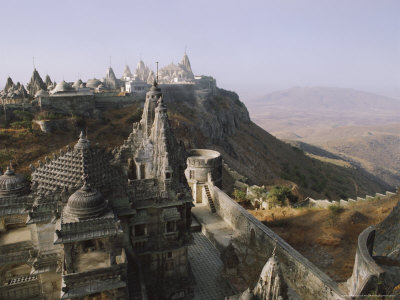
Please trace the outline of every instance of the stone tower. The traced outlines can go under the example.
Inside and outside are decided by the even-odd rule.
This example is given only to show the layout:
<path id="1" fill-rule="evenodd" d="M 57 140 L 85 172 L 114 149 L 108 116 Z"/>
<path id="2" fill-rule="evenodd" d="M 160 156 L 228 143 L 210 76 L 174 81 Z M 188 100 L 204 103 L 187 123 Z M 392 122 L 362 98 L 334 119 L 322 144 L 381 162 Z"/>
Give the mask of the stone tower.
<path id="1" fill-rule="evenodd" d="M 146 101 L 142 118 L 140 122 L 135 124 L 132 132 L 123 145 L 115 151 L 115 162 L 123 166 L 128 176 L 128 190 L 132 204 L 132 208 L 136 210 L 136 216 L 130 219 L 131 244 L 146 283 L 150 297 L 165 297 L 162 299 L 180 299 L 184 297 L 190 297 L 193 291 L 193 283 L 189 272 L 188 255 L 188 245 L 193 240 L 190 232 L 192 199 L 189 187 L 184 176 L 186 154 L 183 144 L 177 142 L 170 127 L 166 107 L 162 99 L 162 93 L 156 82 L 146 96 Z"/>
<path id="2" fill-rule="evenodd" d="M 27 86 L 27 89 L 29 93 L 32 97 L 40 90 L 47 90 L 47 86 L 46 85 L 43 81 L 39 73 L 35 68 L 32 74 L 30 81 Z"/>
<path id="3" fill-rule="evenodd" d="M 112 68 L 111 69 L 111 65 L 107 70 L 106 77 L 105 75 L 104 82 L 105 86 L 110 89 L 114 90 L 119 89 L 119 83 Z"/>

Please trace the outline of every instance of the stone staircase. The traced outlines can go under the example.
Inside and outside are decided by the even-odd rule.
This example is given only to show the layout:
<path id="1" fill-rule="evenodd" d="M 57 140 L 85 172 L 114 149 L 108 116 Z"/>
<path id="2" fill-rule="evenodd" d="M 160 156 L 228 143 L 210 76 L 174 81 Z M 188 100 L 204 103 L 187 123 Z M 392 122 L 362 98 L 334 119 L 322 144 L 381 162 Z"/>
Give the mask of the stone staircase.
<path id="1" fill-rule="evenodd" d="M 207 197 L 210 208 L 212 213 L 216 213 L 215 205 L 214 205 L 211 195 L 208 185 L 204 185 L 204 189 Z"/>

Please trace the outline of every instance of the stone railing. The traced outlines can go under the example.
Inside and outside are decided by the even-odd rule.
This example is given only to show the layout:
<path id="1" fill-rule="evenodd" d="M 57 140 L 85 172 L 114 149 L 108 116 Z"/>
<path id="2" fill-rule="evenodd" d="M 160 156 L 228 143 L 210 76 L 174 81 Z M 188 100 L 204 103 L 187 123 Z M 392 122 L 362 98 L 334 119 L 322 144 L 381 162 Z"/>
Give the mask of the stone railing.
<path id="1" fill-rule="evenodd" d="M 375 226 L 370 226 L 361 233 L 358 238 L 358 244 L 355 259 L 354 267 L 352 276 L 348 279 L 347 284 L 350 295 L 354 296 L 363 295 L 367 295 L 370 290 L 374 289 L 377 285 L 380 278 L 382 278 L 384 271 L 374 260 L 372 256 L 372 252 L 374 243 L 375 233 Z"/>
<path id="2" fill-rule="evenodd" d="M 80 297 L 91 294 L 113 289 L 124 288 L 127 286 L 126 272 L 127 264 L 123 262 L 123 264 L 112 265 L 111 267 L 97 269 L 89 271 L 63 275 L 62 280 L 62 295 L 61 299 L 67 299 L 76 297 Z"/>
<path id="3" fill-rule="evenodd" d="M 306 300 L 323 299 L 348 299 L 339 288 L 336 282 L 329 277 L 304 257 L 270 229 L 264 225 L 217 187 L 210 185 L 210 189 L 218 215 L 228 224 L 232 227 L 240 240 L 245 241 L 246 244 L 262 250 L 261 254 L 265 256 L 265 260 L 270 257 L 276 242 L 276 254 L 280 262 L 284 275 L 284 279 L 289 285 L 301 298 Z"/>
<path id="4" fill-rule="evenodd" d="M 100 218 L 85 220 L 78 222 L 65 223 L 61 223 L 61 231 L 56 229 L 56 237 L 55 244 L 57 244 L 70 241 L 83 235 L 90 234 L 92 238 L 101 236 L 106 235 L 115 235 L 122 232 L 120 222 L 115 220 L 114 217 L 104 217 Z"/>
<path id="5" fill-rule="evenodd" d="M 22 300 L 41 299 L 41 295 L 40 286 L 36 275 L 28 275 L 26 276 L 22 276 L 11 279 L 0 287 L 0 299 L 15 300 Z"/>

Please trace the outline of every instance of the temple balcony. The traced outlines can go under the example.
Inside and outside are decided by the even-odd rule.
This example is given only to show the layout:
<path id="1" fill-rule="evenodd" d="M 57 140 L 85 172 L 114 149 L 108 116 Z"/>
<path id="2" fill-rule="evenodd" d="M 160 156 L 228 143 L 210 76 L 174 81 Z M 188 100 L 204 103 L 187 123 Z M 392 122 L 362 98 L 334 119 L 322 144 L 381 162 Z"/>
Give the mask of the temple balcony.
<path id="1" fill-rule="evenodd" d="M 127 263 L 122 263 L 120 264 L 115 264 L 108 267 L 94 269 L 87 271 L 62 275 L 62 286 L 61 299 L 67 299 L 85 296 L 106 291 L 124 288 L 124 290 L 127 286 Z"/>
<path id="2" fill-rule="evenodd" d="M 150 239 L 149 235 L 143 235 L 141 236 L 132 236 L 132 245 L 135 252 L 140 253 L 149 250 L 149 239 Z"/>
<path id="3" fill-rule="evenodd" d="M 179 232 L 177 231 L 173 231 L 175 232 L 168 232 L 164 233 L 164 236 L 166 240 L 171 241 L 175 241 L 177 240 L 179 236 Z"/>
<path id="4" fill-rule="evenodd" d="M 41 299 L 40 284 L 36 275 L 23 275 L 25 276 L 20 276 L 12 278 L 3 283 L 0 287 L 0 299 L 17 300 L 22 300 Z"/>

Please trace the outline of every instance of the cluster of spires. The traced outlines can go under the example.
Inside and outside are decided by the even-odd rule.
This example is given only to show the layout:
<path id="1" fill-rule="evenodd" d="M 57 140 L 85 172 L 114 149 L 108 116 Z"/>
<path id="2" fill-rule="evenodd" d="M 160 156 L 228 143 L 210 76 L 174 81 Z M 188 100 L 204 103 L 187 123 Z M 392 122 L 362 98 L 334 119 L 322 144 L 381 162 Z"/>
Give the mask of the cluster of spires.
<path id="1" fill-rule="evenodd" d="M 151 85 L 155 80 L 159 83 L 159 76 L 166 78 L 176 71 L 175 69 L 180 69 L 189 74 L 190 80 L 194 78 L 189 59 L 185 51 L 185 53 L 181 62 L 177 66 L 172 63 L 158 72 L 158 61 L 157 64 L 157 72 L 156 74 L 140 59 L 133 75 L 128 65 L 126 65 L 121 79 L 117 79 L 113 70 L 110 65 L 107 71 L 105 78 L 101 81 L 95 78 L 90 81 L 98 81 L 96 88 L 102 89 L 110 89 L 115 90 L 119 89 L 123 82 L 134 80 L 143 82 Z M 26 87 L 22 84 L 18 82 L 15 85 L 12 79 L 8 76 L 4 89 L 0 91 L 0 99 L 26 99 L 33 98 L 39 95 L 47 95 L 56 88 L 57 84 L 54 80 L 52 81 L 49 75 L 45 75 L 45 80 L 43 80 L 35 66 L 30 80 Z M 63 80 L 60 84 L 67 85 L 71 89 L 87 88 L 80 78 L 72 86 Z M 77 86 L 76 86 L 77 82 L 81 83 Z"/>

